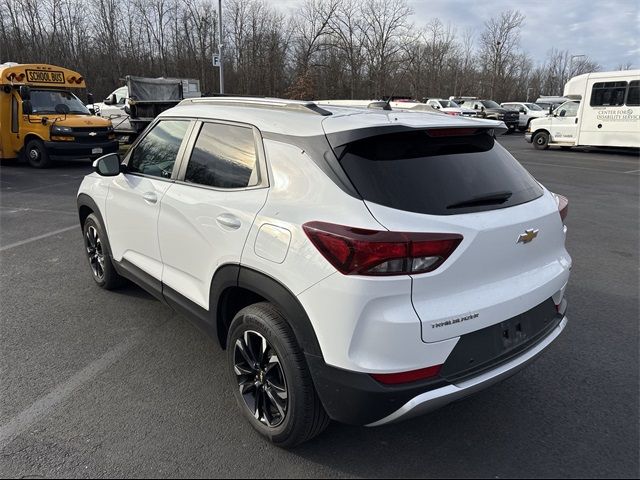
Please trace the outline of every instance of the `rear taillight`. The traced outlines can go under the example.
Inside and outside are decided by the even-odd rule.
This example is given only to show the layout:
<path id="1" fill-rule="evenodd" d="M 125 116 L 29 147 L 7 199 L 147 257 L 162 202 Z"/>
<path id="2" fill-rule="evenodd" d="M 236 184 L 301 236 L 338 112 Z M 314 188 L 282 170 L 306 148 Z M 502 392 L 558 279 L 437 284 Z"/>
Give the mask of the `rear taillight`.
<path id="1" fill-rule="evenodd" d="M 370 275 L 374 276 L 387 275 L 414 274 L 429 272 L 434 270 L 444 263 L 461 242 L 463 237 L 457 234 L 439 233 L 417 233 L 378 231 L 356 228 L 322 222 L 310 222 L 303 225 L 305 233 L 317 249 L 337 270 L 346 275 Z"/>
<path id="2" fill-rule="evenodd" d="M 441 365 L 437 365 L 431 367 L 405 372 L 386 374 L 370 374 L 371 377 L 380 383 L 387 385 L 395 385 L 409 383 L 436 377 L 439 373 L 441 369 Z"/>
<path id="3" fill-rule="evenodd" d="M 568 213 L 568 199 L 565 197 L 561 195 L 553 193 L 554 196 L 558 207 L 559 214 L 563 222 L 563 224 Z"/>

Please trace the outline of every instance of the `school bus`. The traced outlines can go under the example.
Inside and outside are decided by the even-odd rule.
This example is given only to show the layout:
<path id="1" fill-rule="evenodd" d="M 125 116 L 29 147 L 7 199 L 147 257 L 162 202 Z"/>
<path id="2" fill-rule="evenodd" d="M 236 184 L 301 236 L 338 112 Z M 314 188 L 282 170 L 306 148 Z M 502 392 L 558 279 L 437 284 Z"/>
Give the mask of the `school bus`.
<path id="1" fill-rule="evenodd" d="M 84 158 L 93 159 L 118 150 L 118 146 L 111 121 L 91 114 L 84 104 L 72 91 L 86 88 L 85 79 L 78 73 L 62 67 L 44 64 L 12 64 L 0 64 L 0 160 L 25 158 L 33 168 L 46 168 L 55 160 Z"/>

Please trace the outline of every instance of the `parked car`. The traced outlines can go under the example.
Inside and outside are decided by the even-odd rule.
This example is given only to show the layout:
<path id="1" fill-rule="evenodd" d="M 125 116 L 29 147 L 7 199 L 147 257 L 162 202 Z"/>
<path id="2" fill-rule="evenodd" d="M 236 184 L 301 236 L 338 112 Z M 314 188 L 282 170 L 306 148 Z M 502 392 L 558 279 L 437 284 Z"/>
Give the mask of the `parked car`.
<path id="1" fill-rule="evenodd" d="M 455 101 L 451 100 L 435 98 L 430 98 L 425 100 L 424 104 L 425 103 L 436 109 L 448 114 L 453 115 L 460 115 L 469 117 L 473 117 L 477 116 L 477 112 L 473 109 L 465 108 L 457 104 Z"/>
<path id="2" fill-rule="evenodd" d="M 476 100 L 463 100 L 462 106 L 475 110 L 480 118 L 490 119 L 503 121 L 508 128 L 510 132 L 515 131 L 519 124 L 519 112 L 516 110 L 511 110 L 503 108 L 499 104 L 492 100 L 474 99 Z"/>
<path id="3" fill-rule="evenodd" d="M 188 100 L 160 114 L 122 159 L 116 154 L 102 157 L 81 184 L 77 200 L 85 250 L 93 279 L 101 288 L 114 289 L 127 277 L 199 324 L 227 350 L 228 378 L 240 411 L 257 431 L 277 445 L 291 447 L 321 433 L 331 419 L 349 424 L 375 426 L 406 419 L 464 397 L 509 376 L 530 363 L 558 337 L 567 324 L 565 292 L 572 261 L 565 248 L 567 200 L 544 189 L 495 139 L 502 122 L 408 112 L 323 106 L 301 101 L 220 97 Z"/>
<path id="4" fill-rule="evenodd" d="M 540 96 L 535 103 L 543 109 L 550 113 L 554 110 L 559 106 L 565 102 L 572 99 L 562 96 Z"/>
<path id="5" fill-rule="evenodd" d="M 507 110 L 517 110 L 519 113 L 519 130 L 524 131 L 528 128 L 530 121 L 535 118 L 545 117 L 548 113 L 548 112 L 535 103 L 523 102 L 505 102 L 500 105 Z"/>

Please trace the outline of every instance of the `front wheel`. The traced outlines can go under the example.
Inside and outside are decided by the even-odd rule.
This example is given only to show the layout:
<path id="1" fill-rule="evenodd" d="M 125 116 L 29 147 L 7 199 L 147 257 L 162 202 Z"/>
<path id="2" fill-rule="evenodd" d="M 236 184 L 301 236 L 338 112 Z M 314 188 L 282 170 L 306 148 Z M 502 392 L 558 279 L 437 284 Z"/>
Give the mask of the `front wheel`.
<path id="1" fill-rule="evenodd" d="M 50 161 L 49 156 L 42 141 L 38 139 L 32 139 L 27 142 L 24 152 L 26 159 L 30 166 L 41 169 L 50 166 Z"/>
<path id="2" fill-rule="evenodd" d="M 538 132 L 533 136 L 533 140 L 532 142 L 535 148 L 540 150 L 544 150 L 549 148 L 549 134 L 545 132 Z"/>
<path id="3" fill-rule="evenodd" d="M 94 281 L 102 288 L 109 290 L 122 286 L 124 279 L 118 274 L 113 265 L 109 251 L 106 234 L 98 218 L 95 214 L 90 214 L 84 222 L 83 229 L 85 249 L 93 277 Z"/>
<path id="4" fill-rule="evenodd" d="M 317 395 L 303 354 L 290 327 L 277 309 L 269 303 L 258 303 L 242 309 L 234 318 L 229 329 L 227 352 L 230 376 L 235 397 L 239 407 L 254 429 L 273 443 L 284 448 L 293 447 L 310 439 L 321 433 L 329 423 L 329 419 Z"/>

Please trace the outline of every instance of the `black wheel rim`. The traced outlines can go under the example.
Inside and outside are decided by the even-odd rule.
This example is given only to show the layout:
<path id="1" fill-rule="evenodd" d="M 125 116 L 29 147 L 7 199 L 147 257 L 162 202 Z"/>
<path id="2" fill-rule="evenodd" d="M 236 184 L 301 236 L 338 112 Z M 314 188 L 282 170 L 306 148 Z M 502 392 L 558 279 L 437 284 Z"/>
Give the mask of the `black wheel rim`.
<path id="1" fill-rule="evenodd" d="M 85 241 L 87 253 L 92 271 L 95 277 L 99 280 L 104 280 L 104 269 L 105 261 L 101 241 L 96 228 L 91 224 L 87 229 L 85 236 Z"/>
<path id="2" fill-rule="evenodd" d="M 41 158 L 41 154 L 39 149 L 37 147 L 33 147 L 29 150 L 28 154 L 30 161 L 37 163 L 39 162 Z"/>
<path id="3" fill-rule="evenodd" d="M 540 145 L 545 145 L 546 143 L 546 139 L 543 135 L 539 135 L 537 139 L 537 144 Z"/>
<path id="4" fill-rule="evenodd" d="M 252 415 L 265 426 L 272 428 L 278 427 L 285 420 L 288 407 L 288 393 L 285 375 L 277 353 L 265 338 L 260 334 L 254 331 L 245 331 L 242 338 L 237 339 L 234 348 L 234 373 L 236 377 L 240 394 Z"/>

